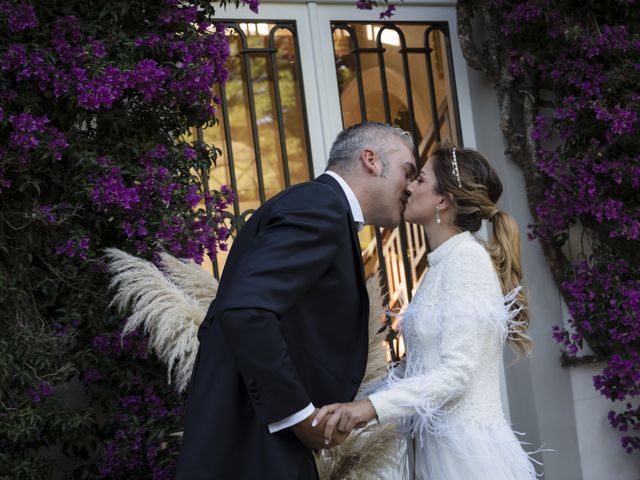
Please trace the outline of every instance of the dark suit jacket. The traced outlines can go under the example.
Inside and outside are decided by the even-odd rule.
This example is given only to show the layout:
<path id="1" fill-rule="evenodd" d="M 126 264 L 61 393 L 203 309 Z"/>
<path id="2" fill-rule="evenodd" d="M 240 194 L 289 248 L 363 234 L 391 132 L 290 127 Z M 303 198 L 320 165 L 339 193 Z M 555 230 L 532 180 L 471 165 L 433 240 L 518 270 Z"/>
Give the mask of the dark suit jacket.
<path id="1" fill-rule="evenodd" d="M 216 298 L 211 305 L 198 334 L 200 346 L 189 389 L 183 443 L 176 476 L 181 480 L 216 479 L 309 479 L 317 476 L 311 453 L 288 428 L 271 435 L 267 426 L 303 409 L 311 402 L 316 406 L 352 400 L 365 372 L 368 341 L 368 304 L 357 234 L 348 203 L 343 191 L 333 178 L 323 175 L 314 181 L 290 187 L 260 207 L 237 236 L 226 263 Z"/>

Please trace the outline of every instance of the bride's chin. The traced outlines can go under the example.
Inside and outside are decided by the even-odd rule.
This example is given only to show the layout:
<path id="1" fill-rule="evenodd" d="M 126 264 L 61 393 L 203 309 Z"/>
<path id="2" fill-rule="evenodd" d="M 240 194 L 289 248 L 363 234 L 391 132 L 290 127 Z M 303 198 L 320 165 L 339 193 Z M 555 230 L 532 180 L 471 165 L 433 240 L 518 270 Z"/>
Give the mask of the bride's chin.
<path id="1" fill-rule="evenodd" d="M 405 222 L 410 222 L 410 218 L 411 218 L 410 214 L 408 214 L 406 210 L 403 213 L 402 217 Z"/>

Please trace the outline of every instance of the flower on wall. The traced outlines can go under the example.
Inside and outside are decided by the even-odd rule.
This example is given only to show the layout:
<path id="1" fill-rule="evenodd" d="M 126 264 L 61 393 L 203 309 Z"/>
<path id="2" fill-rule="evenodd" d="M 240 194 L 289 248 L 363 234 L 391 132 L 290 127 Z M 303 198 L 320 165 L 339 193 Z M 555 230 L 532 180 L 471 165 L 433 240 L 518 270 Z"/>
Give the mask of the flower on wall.
<path id="1" fill-rule="evenodd" d="M 104 248 L 117 247 L 156 262 L 164 251 L 200 263 L 225 247 L 229 232 L 222 213 L 235 199 L 228 186 L 208 185 L 209 170 L 215 166 L 216 149 L 189 136 L 192 128 L 216 124 L 213 87 L 226 81 L 229 49 L 223 26 L 215 22 L 215 12 L 227 2 L 183 2 L 179 0 L 91 3 L 0 0 L 0 219 L 0 301 L 3 305 L 0 341 L 0 375 L 3 409 L 0 415 L 0 477 L 50 478 L 60 462 L 49 457 L 49 450 L 66 456 L 64 478 L 171 478 L 180 439 L 170 434 L 181 429 L 183 397 L 166 384 L 166 367 L 147 356 L 147 337 L 137 330 L 121 336 L 124 319 L 110 310 Z M 258 1 L 251 1 L 250 8 L 257 11 Z M 82 393 L 65 393 L 78 387 Z"/>

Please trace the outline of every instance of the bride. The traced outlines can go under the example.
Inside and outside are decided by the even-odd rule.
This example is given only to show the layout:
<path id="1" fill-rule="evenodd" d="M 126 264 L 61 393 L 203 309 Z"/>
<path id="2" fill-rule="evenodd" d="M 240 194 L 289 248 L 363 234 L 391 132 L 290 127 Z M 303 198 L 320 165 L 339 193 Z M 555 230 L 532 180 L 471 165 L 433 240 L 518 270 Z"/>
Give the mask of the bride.
<path id="1" fill-rule="evenodd" d="M 411 194 L 405 210 L 405 220 L 424 226 L 432 252 L 428 256 L 429 268 L 403 318 L 401 327 L 407 352 L 405 361 L 392 370 L 387 379 L 365 398 L 351 403 L 327 405 L 319 410 L 312 424 L 317 425 L 328 415 L 324 436 L 330 439 L 334 430 L 349 432 L 371 420 L 400 423 L 400 429 L 410 433 L 408 460 L 412 478 L 439 480 L 515 480 L 536 478 L 535 468 L 502 414 L 499 383 L 503 344 L 507 342 L 520 357 L 530 353 L 532 343 L 525 332 L 528 325 L 527 300 L 519 285 L 521 277 L 519 229 L 513 217 L 497 208 L 496 204 L 502 192 L 502 185 L 495 171 L 483 156 L 470 149 L 440 147 L 429 159 L 407 191 Z M 473 234 L 480 229 L 483 218 L 491 222 L 493 234 L 489 243 L 483 243 Z"/>

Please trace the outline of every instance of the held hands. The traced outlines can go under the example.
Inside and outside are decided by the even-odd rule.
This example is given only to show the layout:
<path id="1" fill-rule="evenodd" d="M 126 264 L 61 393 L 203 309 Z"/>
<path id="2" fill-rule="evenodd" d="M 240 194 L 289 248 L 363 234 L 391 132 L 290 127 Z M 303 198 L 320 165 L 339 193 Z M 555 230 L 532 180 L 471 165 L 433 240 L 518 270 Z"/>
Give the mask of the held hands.
<path id="1" fill-rule="evenodd" d="M 323 435 L 326 421 L 322 423 L 318 423 L 316 429 L 311 420 L 315 421 L 314 417 L 318 414 L 319 410 L 315 409 L 311 415 L 301 422 L 291 427 L 292 431 L 303 444 L 308 447 L 315 450 L 328 449 L 340 444 L 347 438 L 349 433 L 335 432 L 335 435 L 330 435 L 328 441 L 326 441 Z"/>
<path id="2" fill-rule="evenodd" d="M 348 403 L 326 405 L 316 412 L 312 423 L 312 427 L 323 432 L 325 448 L 331 445 L 335 435 L 343 435 L 345 440 L 354 428 L 363 428 L 371 420 L 377 417 L 377 413 L 369 399 L 364 399 Z"/>

